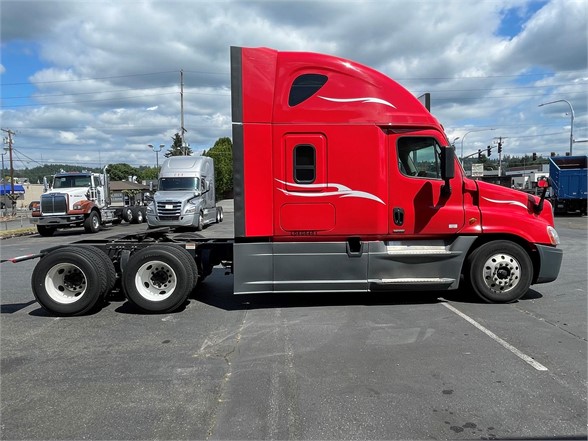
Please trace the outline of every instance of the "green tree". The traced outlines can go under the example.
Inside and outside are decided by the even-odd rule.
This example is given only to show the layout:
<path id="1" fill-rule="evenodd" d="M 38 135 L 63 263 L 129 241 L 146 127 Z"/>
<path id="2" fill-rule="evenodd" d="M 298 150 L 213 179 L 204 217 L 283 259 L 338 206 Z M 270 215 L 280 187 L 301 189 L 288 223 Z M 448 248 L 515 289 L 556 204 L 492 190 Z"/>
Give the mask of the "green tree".
<path id="1" fill-rule="evenodd" d="M 203 156 L 207 156 L 213 158 L 215 167 L 215 186 L 217 194 L 217 198 L 229 197 L 233 190 L 233 160 L 232 143 L 231 139 L 227 137 L 223 137 L 218 139 L 212 148 L 207 151 L 203 152 Z"/>
<path id="2" fill-rule="evenodd" d="M 137 168 L 133 167 L 128 164 L 124 163 L 119 163 L 115 164 L 111 164 L 107 170 L 111 181 L 121 181 L 128 180 L 128 176 L 137 176 L 138 178 L 139 173 Z"/>
<path id="3" fill-rule="evenodd" d="M 138 180 L 155 180 L 158 178 L 159 170 L 157 167 L 147 167 L 143 166 L 138 168 Z"/>
<path id="4" fill-rule="evenodd" d="M 49 179 L 55 174 L 62 170 L 67 172 L 72 171 L 85 171 L 98 172 L 102 169 L 94 167 L 76 166 L 64 164 L 48 164 L 32 168 L 18 169 L 14 169 L 14 177 L 27 178 L 29 182 L 34 184 L 39 183 L 43 183 L 43 177 L 47 177 Z M 6 166 L 4 172 L 6 181 L 10 180 L 9 172 Z"/>
<path id="5" fill-rule="evenodd" d="M 183 146 L 181 137 L 179 133 L 176 133 L 172 139 L 173 142 L 171 148 L 163 155 L 167 158 L 174 156 L 185 156 L 183 155 L 189 156 L 193 154 L 192 149 L 188 146 Z"/>

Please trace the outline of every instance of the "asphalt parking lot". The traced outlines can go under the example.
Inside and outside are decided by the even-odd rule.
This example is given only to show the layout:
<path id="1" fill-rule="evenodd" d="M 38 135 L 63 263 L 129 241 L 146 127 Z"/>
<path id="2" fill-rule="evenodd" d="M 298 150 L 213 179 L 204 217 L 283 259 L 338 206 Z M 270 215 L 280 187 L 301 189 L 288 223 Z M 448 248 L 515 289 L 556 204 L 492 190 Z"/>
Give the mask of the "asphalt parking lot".
<path id="1" fill-rule="evenodd" d="M 3 439 L 509 439 L 587 439 L 587 217 L 555 218 L 565 255 L 558 281 L 533 287 L 521 301 L 508 305 L 482 304 L 464 292 L 441 296 L 437 293 L 258 296 L 233 296 L 231 276 L 218 267 L 180 311 L 163 315 L 142 315 L 121 298 L 115 298 L 93 315 L 63 319 L 48 315 L 33 299 L 29 279 L 35 261 L 1 264 L 1 409 L 0 434 Z M 4 258 L 88 236 L 66 230 L 49 239 L 34 235 L 1 240 L 0 253 Z M 230 211 L 223 222 L 203 230 L 206 235 L 232 237 Z M 100 232 L 97 237 L 146 227 L 142 225 L 123 225 Z"/>

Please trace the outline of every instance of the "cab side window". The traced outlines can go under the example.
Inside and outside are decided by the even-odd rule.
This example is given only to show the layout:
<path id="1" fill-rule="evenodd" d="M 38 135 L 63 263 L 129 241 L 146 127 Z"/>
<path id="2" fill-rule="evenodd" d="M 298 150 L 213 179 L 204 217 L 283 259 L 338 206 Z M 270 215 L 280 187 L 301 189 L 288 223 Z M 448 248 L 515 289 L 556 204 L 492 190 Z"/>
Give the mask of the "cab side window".
<path id="1" fill-rule="evenodd" d="M 440 162 L 440 147 L 434 138 L 426 137 L 403 137 L 398 139 L 397 146 L 398 164 L 400 172 L 407 176 L 434 179 L 441 179 Z"/>

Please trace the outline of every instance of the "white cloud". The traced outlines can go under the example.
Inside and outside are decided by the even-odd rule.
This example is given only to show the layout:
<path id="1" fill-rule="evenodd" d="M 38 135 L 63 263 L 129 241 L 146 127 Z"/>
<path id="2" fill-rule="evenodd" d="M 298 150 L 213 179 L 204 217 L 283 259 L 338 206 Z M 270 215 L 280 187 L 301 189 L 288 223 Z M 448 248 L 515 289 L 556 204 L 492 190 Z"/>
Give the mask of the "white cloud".
<path id="1" fill-rule="evenodd" d="M 77 135 L 71 132 L 63 131 L 58 131 L 58 137 L 57 142 L 63 144 L 77 144 L 84 143 L 84 141 L 80 140 Z"/>

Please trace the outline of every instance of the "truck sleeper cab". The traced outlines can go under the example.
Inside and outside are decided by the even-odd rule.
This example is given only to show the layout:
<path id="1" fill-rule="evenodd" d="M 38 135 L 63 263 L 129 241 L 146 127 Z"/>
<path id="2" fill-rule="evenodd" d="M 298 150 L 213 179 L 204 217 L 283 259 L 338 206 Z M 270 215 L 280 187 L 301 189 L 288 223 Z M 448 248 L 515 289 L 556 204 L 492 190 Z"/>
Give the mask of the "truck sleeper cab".
<path id="1" fill-rule="evenodd" d="M 374 70 L 348 60 L 316 54 L 233 47 L 232 52 L 232 96 L 235 208 L 234 284 L 236 293 L 323 291 L 374 291 L 456 289 L 464 272 L 468 283 L 485 301 L 510 302 L 523 296 L 530 284 L 554 280 L 559 270 L 562 255 L 548 202 L 538 211 L 539 199 L 524 193 L 467 179 L 451 148 L 441 125 L 415 97 L 397 83 Z"/>
<path id="2" fill-rule="evenodd" d="M 87 312 L 116 284 L 132 303 L 149 312 L 169 312 L 179 307 L 214 266 L 222 263 L 234 272 L 234 294 L 322 292 L 404 292 L 418 290 L 456 290 L 463 282 L 487 302 L 514 302 L 525 294 L 531 284 L 553 282 L 559 273 L 562 257 L 550 203 L 541 197 L 467 178 L 440 124 L 414 96 L 393 80 L 366 66 L 337 57 L 306 52 L 279 52 L 271 49 L 231 47 L 231 71 L 235 224 L 233 240 L 169 234 L 161 230 L 101 241 L 83 241 L 68 247 L 41 251 L 32 278 L 34 296 L 48 311 L 70 316 Z M 93 279 L 93 267 L 108 275 L 102 283 Z M 148 219 L 161 215 L 152 204 Z"/>

